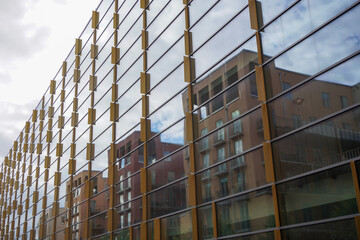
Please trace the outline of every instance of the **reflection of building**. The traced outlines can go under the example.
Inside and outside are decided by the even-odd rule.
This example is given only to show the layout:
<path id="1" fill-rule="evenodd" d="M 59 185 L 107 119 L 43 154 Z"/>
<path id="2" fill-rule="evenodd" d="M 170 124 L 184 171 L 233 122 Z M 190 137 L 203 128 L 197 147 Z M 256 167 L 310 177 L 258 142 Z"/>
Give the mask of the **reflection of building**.
<path id="1" fill-rule="evenodd" d="M 80 239 L 82 235 L 84 230 L 81 224 L 79 224 L 87 218 L 88 207 L 90 212 L 90 216 L 92 216 L 102 212 L 108 209 L 108 199 L 104 198 L 101 194 L 91 198 L 89 208 L 87 203 L 83 203 L 86 199 L 85 188 L 85 182 L 89 177 L 88 171 L 82 171 L 73 177 L 74 180 L 72 194 L 73 192 L 73 206 L 76 206 L 72 209 L 73 239 Z M 102 191 L 107 188 L 107 178 L 103 178 L 101 173 L 100 175 L 98 171 L 92 171 L 91 175 L 92 179 L 91 182 L 92 192 L 92 196 Z M 90 230 L 92 234 L 103 233 L 106 229 L 106 220 L 105 216 L 101 215 L 95 218 L 91 221 Z M 66 191 L 67 195 L 70 191 L 70 186 L 69 180 L 66 184 Z"/>
<path id="2" fill-rule="evenodd" d="M 123 140 L 117 143 L 116 151 L 118 164 L 117 165 L 116 180 L 117 184 L 116 195 L 116 203 L 120 205 L 117 209 L 118 218 L 116 220 L 119 227 L 127 226 L 136 219 L 140 219 L 138 208 L 140 208 L 139 202 L 129 203 L 133 198 L 140 195 L 140 182 L 139 178 L 131 178 L 130 176 L 144 166 L 143 147 L 138 148 L 142 143 L 140 140 L 140 131 L 135 131 Z M 161 141 L 161 137 L 156 137 L 150 144 L 150 149 L 148 152 L 148 161 L 154 162 L 160 159 L 165 158 L 163 161 L 162 168 L 156 168 L 148 172 L 148 179 L 150 187 L 154 189 L 164 184 L 164 182 L 170 182 L 180 177 L 183 173 L 183 167 L 182 154 L 176 154 L 166 158 L 167 155 L 182 146 L 180 145 Z M 167 207 L 163 205 L 157 207 L 156 211 L 161 211 L 161 207 Z M 176 194 L 172 195 L 176 199 L 180 193 Z M 174 158 L 181 158 L 180 161 Z M 132 150 L 137 149 L 136 152 Z"/>
<path id="3" fill-rule="evenodd" d="M 39 222 L 39 223 L 46 222 L 40 226 L 39 227 L 39 239 L 50 240 L 51 238 L 51 234 L 53 231 L 53 221 L 55 220 L 51 219 L 54 217 L 53 212 L 53 208 L 49 208 L 45 211 L 44 222 L 41 216 Z M 65 212 L 65 208 L 59 208 L 59 216 L 56 217 L 56 229 L 60 229 L 65 227 L 66 222 L 66 218 L 65 214 L 62 214 Z M 64 232 L 60 232 L 57 236 L 60 238 L 58 239 L 64 239 Z M 41 235 L 45 236 L 47 237 L 41 237 Z"/>

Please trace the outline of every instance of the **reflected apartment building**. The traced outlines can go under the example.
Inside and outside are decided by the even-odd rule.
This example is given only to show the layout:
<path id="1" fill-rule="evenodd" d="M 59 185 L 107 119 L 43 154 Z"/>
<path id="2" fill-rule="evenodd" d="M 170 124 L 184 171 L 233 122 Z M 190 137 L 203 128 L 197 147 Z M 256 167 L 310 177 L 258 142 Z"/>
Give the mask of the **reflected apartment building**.
<path id="1" fill-rule="evenodd" d="M 194 119 L 195 135 L 198 140 L 195 145 L 196 163 L 198 169 L 207 169 L 197 176 L 198 198 L 200 203 L 207 202 L 250 189 L 266 184 L 264 158 L 262 151 L 255 151 L 243 154 L 247 150 L 260 143 L 263 138 L 263 121 L 260 115 L 250 113 L 250 117 L 242 117 L 243 113 L 251 112 L 253 107 L 258 104 L 258 96 L 255 75 L 250 75 L 241 82 L 235 83 L 243 76 L 252 71 L 257 63 L 257 53 L 246 49 L 201 79 L 193 88 L 193 94 L 194 108 L 198 108 Z M 293 139 L 282 146 L 272 150 L 282 158 L 275 167 L 279 169 L 277 173 L 280 177 L 283 173 L 288 177 L 356 157 L 360 157 L 360 132 L 352 130 L 357 128 L 360 119 L 360 115 L 353 115 L 341 120 L 331 121 L 307 130 L 306 136 L 298 136 L 305 140 Z M 304 88 L 297 92 L 284 95 L 280 100 L 269 104 L 271 136 L 275 137 L 291 131 L 316 120 L 337 110 L 346 107 L 360 97 L 359 87 L 336 83 L 330 81 L 322 80 L 321 76 L 311 82 L 312 88 Z M 218 214 L 222 222 L 232 222 L 231 218 L 239 221 L 224 227 L 223 235 L 249 229 L 260 229 L 272 224 L 275 220 L 272 211 L 258 215 L 255 209 L 265 208 L 272 198 L 271 191 L 258 191 L 256 195 L 256 199 L 252 201 L 248 195 L 234 202 L 224 204 Z M 278 68 L 273 64 L 268 64 L 265 74 L 270 83 L 273 74 L 282 81 L 273 82 L 273 86 L 268 88 L 278 92 L 287 90 L 309 76 L 305 74 Z M 200 225 L 211 226 L 212 220 L 211 208 L 204 211 L 203 221 Z M 212 237 L 212 228 L 200 229 L 202 236 Z M 304 220 L 306 212 L 294 212 L 296 218 Z M 188 101 L 187 92 L 182 95 L 184 104 Z M 299 193 L 296 198 L 307 198 L 310 196 Z M 323 181 L 324 186 L 331 187 L 331 182 Z M 301 141 L 307 141 L 307 145 L 300 145 Z M 281 198 L 282 203 L 286 206 L 286 199 Z M 311 207 L 319 203 L 314 199 Z M 307 111 L 312 108 L 317 111 Z M 217 167 L 208 167 L 217 164 Z M 342 136 L 340 141 L 338 136 Z"/>

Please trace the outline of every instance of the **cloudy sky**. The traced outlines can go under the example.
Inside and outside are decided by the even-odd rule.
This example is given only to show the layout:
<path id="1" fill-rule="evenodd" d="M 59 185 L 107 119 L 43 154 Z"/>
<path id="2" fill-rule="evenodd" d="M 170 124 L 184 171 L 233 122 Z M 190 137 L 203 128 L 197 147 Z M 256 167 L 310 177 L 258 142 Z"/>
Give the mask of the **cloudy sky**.
<path id="1" fill-rule="evenodd" d="M 42 96 L 62 64 L 75 42 L 75 38 L 79 36 L 91 16 L 91 12 L 95 9 L 101 0 L 0 0 L 0 7 L 0 127 L 0 161 L 6 155 L 23 127 Z"/>

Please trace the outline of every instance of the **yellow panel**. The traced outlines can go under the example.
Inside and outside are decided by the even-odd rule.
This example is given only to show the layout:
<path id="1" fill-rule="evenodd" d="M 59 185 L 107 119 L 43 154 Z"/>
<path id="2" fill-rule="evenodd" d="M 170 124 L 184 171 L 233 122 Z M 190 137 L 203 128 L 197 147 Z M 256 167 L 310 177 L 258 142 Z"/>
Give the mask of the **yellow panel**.
<path id="1" fill-rule="evenodd" d="M 50 167 L 51 157 L 49 156 L 45 156 L 44 166 L 45 168 L 49 168 Z"/>
<path id="2" fill-rule="evenodd" d="M 48 110 L 48 117 L 51 118 L 53 117 L 54 113 L 54 107 L 50 106 Z"/>
<path id="3" fill-rule="evenodd" d="M 93 11 L 92 14 L 92 28 L 95 29 L 95 28 L 98 29 L 99 27 L 98 28 L 99 20 L 99 12 L 95 11 Z"/>
<path id="4" fill-rule="evenodd" d="M 78 83 L 80 79 L 81 71 L 78 69 L 74 69 L 74 73 L 73 82 Z"/>
<path id="5" fill-rule="evenodd" d="M 192 82 L 195 78 L 195 59 L 193 58 L 187 57 L 189 56 L 184 56 L 184 81 L 188 83 Z"/>
<path id="6" fill-rule="evenodd" d="M 63 144 L 61 143 L 57 143 L 56 151 L 56 155 L 57 157 L 61 157 L 63 152 Z"/>
<path id="7" fill-rule="evenodd" d="M 117 29 L 117 28 L 119 24 L 119 14 L 115 13 L 113 15 L 113 28 L 116 29 Z"/>
<path id="8" fill-rule="evenodd" d="M 58 127 L 59 129 L 63 129 L 64 127 L 65 120 L 64 116 L 59 116 L 58 119 Z"/>
<path id="9" fill-rule="evenodd" d="M 62 67 L 62 75 L 63 77 L 66 76 L 67 70 L 67 63 L 68 62 L 64 61 Z"/>
<path id="10" fill-rule="evenodd" d="M 192 49 L 192 33 L 186 30 L 185 32 L 184 30 L 184 34 L 185 48 L 185 55 L 191 55 L 193 50 Z"/>
<path id="11" fill-rule="evenodd" d="M 118 85 L 116 84 L 112 84 L 112 100 L 113 102 L 117 101 L 118 95 Z"/>
<path id="12" fill-rule="evenodd" d="M 274 171 L 273 165 L 273 161 L 272 152 L 271 143 L 267 142 L 263 142 L 263 147 L 264 161 L 265 167 L 266 181 L 269 182 L 275 182 Z"/>
<path id="13" fill-rule="evenodd" d="M 119 104 L 115 103 L 111 102 L 113 103 L 110 103 L 110 121 L 116 121 L 119 117 Z"/>
<path id="14" fill-rule="evenodd" d="M 29 133 L 30 127 L 30 122 L 27 121 L 25 125 L 25 133 Z"/>
<path id="15" fill-rule="evenodd" d="M 147 95 L 142 95 L 142 117 L 144 118 L 148 116 L 149 112 L 149 96 Z"/>
<path id="16" fill-rule="evenodd" d="M 75 41 L 75 54 L 77 55 L 81 55 L 82 44 L 82 40 L 77 38 Z"/>
<path id="17" fill-rule="evenodd" d="M 112 47 L 111 52 L 111 63 L 114 64 L 119 64 L 120 56 L 120 48 Z"/>
<path id="18" fill-rule="evenodd" d="M 98 45 L 95 44 L 91 44 L 91 51 L 90 58 L 93 59 L 98 59 Z"/>
<path id="19" fill-rule="evenodd" d="M 147 177 L 146 168 L 141 168 L 140 177 L 141 177 L 140 179 L 141 187 L 140 185 L 141 189 L 141 193 L 144 194 L 147 192 Z"/>
<path id="20" fill-rule="evenodd" d="M 143 94 L 147 94 L 150 89 L 150 75 L 147 73 L 141 72 L 140 75 L 140 81 L 141 79 L 140 86 L 140 93 Z"/>
<path id="21" fill-rule="evenodd" d="M 89 80 L 89 90 L 92 91 L 96 91 L 97 83 L 97 76 L 90 75 Z"/>
<path id="22" fill-rule="evenodd" d="M 161 223 L 159 218 L 155 218 L 157 219 L 154 219 L 154 239 L 161 240 Z"/>
<path id="23" fill-rule="evenodd" d="M 148 31 L 144 30 L 142 30 L 142 50 L 146 50 L 148 46 Z"/>
<path id="24" fill-rule="evenodd" d="M 55 94 L 56 88 L 56 81 L 55 80 L 51 80 L 50 85 L 50 94 Z"/>
<path id="25" fill-rule="evenodd" d="M 75 57 L 75 68 L 80 68 L 80 62 L 81 64 L 80 57 L 79 55 Z"/>
<path id="26" fill-rule="evenodd" d="M 94 156 L 94 152 L 95 148 L 94 144 L 90 143 L 87 143 L 87 148 L 86 159 L 88 160 L 92 160 Z"/>
<path id="27" fill-rule="evenodd" d="M 263 129 L 264 139 L 265 141 L 269 141 L 271 137 L 270 132 L 269 120 L 268 113 L 267 105 L 265 103 L 261 103 L 262 120 L 263 124 Z"/>
<path id="28" fill-rule="evenodd" d="M 147 0 L 140 0 L 140 7 L 141 9 L 145 9 L 148 5 L 149 1 Z"/>
<path id="29" fill-rule="evenodd" d="M 78 122 L 78 113 L 76 112 L 72 112 L 71 125 L 73 127 L 77 126 Z"/>
<path id="30" fill-rule="evenodd" d="M 190 174 L 188 175 L 189 187 L 189 205 L 192 206 L 196 206 L 196 178 L 194 174 Z"/>
<path id="31" fill-rule="evenodd" d="M 88 108 L 88 124 L 94 124 L 96 119 L 96 109 L 90 108 Z"/>
<path id="32" fill-rule="evenodd" d="M 78 108 L 78 99 L 79 98 L 75 97 L 73 99 L 73 112 L 76 112 Z"/>
<path id="33" fill-rule="evenodd" d="M 76 152 L 76 144 L 74 143 L 71 144 L 70 154 L 70 158 L 75 158 Z"/>
<path id="34" fill-rule="evenodd" d="M 212 204 L 212 214 L 213 230 L 213 237 L 216 238 L 218 237 L 217 230 L 217 222 L 216 205 L 214 201 Z"/>
<path id="35" fill-rule="evenodd" d="M 33 110 L 32 117 L 32 121 L 35 122 L 37 121 L 37 117 L 38 111 L 37 110 Z"/>
<path id="36" fill-rule="evenodd" d="M 69 167 L 68 174 L 74 174 L 76 170 L 76 160 L 72 159 L 69 159 Z"/>

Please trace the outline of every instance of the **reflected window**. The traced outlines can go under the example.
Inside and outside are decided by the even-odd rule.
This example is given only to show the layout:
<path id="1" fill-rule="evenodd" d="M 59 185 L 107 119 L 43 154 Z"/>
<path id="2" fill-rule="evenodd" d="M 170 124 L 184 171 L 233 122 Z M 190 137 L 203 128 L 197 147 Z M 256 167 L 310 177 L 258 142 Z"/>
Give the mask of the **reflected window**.
<path id="1" fill-rule="evenodd" d="M 282 88 L 282 91 L 285 91 L 291 87 L 291 84 L 286 82 L 282 82 L 281 84 Z M 284 98 L 290 100 L 292 100 L 292 95 L 293 94 L 289 93 L 285 95 L 284 94 Z M 281 73 L 280 72 L 279 77 L 281 77 Z"/>
<path id="2" fill-rule="evenodd" d="M 223 88 L 222 83 L 222 77 L 220 77 L 211 83 L 212 92 L 212 96 L 214 96 L 222 91 Z M 222 94 L 216 97 L 211 101 L 212 105 L 212 112 L 214 112 L 218 110 L 223 107 L 224 103 Z"/>
<path id="3" fill-rule="evenodd" d="M 211 201 L 211 182 L 208 182 L 204 184 L 204 188 L 205 194 L 204 200 L 205 202 L 210 201 Z"/>
<path id="4" fill-rule="evenodd" d="M 217 149 L 218 161 L 219 162 L 225 159 L 225 148 L 223 147 L 221 147 Z"/>
<path id="5" fill-rule="evenodd" d="M 226 71 L 226 76 L 227 86 L 230 86 L 235 83 L 238 79 L 238 77 L 237 66 L 235 66 L 227 72 Z M 238 86 L 236 85 L 227 90 L 226 97 L 227 103 L 229 103 L 238 98 L 239 97 Z"/>
<path id="6" fill-rule="evenodd" d="M 209 159 L 209 155 L 208 153 L 204 155 L 203 158 L 203 168 L 205 168 L 209 167 L 210 163 Z M 206 178 L 204 177 L 209 177 L 210 175 L 210 170 L 206 170 L 205 172 L 204 170 L 203 177 Z"/>
<path id="7" fill-rule="evenodd" d="M 293 124 L 294 128 L 298 128 L 302 126 L 301 116 L 296 114 L 292 114 L 292 116 Z"/>
<path id="8" fill-rule="evenodd" d="M 225 133 L 224 128 L 222 128 L 218 130 L 217 133 L 217 137 L 216 142 L 220 141 L 224 141 L 225 139 Z M 220 128 L 223 124 L 223 122 L 221 118 L 220 120 L 216 121 L 216 128 Z"/>
<path id="9" fill-rule="evenodd" d="M 132 186 L 131 185 L 131 176 L 130 178 L 131 174 L 131 171 L 128 171 L 127 174 L 128 180 L 127 178 L 128 187 Z"/>
<path id="10" fill-rule="evenodd" d="M 227 177 L 223 177 L 225 178 L 221 178 L 220 181 L 220 196 L 223 197 L 228 195 L 228 181 Z"/>
<path id="11" fill-rule="evenodd" d="M 120 175 L 120 181 L 119 186 L 121 192 L 123 189 L 123 180 L 124 176 L 122 175 Z"/>
<path id="12" fill-rule="evenodd" d="M 199 91 L 199 100 L 200 104 L 202 104 L 209 100 L 209 90 L 207 85 L 206 87 L 205 87 Z M 206 105 L 201 107 L 200 110 L 200 119 L 202 119 L 206 118 L 209 114 L 209 106 L 207 103 Z"/>
<path id="13" fill-rule="evenodd" d="M 201 141 L 201 150 L 205 150 L 209 148 L 209 141 L 208 137 L 204 137 L 206 138 L 202 138 Z M 207 134 L 208 133 L 208 129 L 206 128 L 205 128 L 201 130 L 201 136 L 203 136 Z"/>
<path id="14" fill-rule="evenodd" d="M 340 96 L 341 106 L 343 108 L 345 108 L 349 106 L 348 99 L 346 96 Z"/>
<path id="15" fill-rule="evenodd" d="M 322 105 L 327 108 L 331 107 L 330 106 L 330 94 L 326 92 L 322 92 L 321 94 L 322 100 Z"/>
<path id="16" fill-rule="evenodd" d="M 238 191 L 240 192 L 245 190 L 245 173 L 243 171 L 239 171 L 237 174 L 237 181 Z"/>
<path id="17" fill-rule="evenodd" d="M 236 135 L 241 133 L 242 132 L 241 121 L 239 118 L 238 120 L 234 121 L 233 124 L 233 135 Z M 232 120 L 238 118 L 240 115 L 240 111 L 238 110 L 236 110 L 232 112 L 231 115 Z"/>
<path id="18" fill-rule="evenodd" d="M 168 182 L 171 182 L 175 180 L 175 173 L 173 171 L 169 171 L 168 174 Z"/>
<path id="19" fill-rule="evenodd" d="M 252 97 L 258 97 L 257 89 L 256 80 L 255 74 L 251 74 L 249 77 L 250 89 L 250 93 Z"/>

